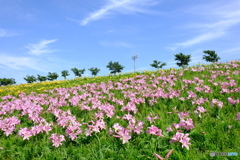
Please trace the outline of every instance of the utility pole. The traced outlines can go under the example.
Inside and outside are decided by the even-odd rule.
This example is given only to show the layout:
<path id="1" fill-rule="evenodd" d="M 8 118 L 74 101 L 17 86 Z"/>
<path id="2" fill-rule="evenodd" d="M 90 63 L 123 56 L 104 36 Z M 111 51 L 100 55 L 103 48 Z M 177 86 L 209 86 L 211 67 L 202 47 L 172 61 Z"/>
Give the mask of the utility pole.
<path id="1" fill-rule="evenodd" d="M 132 57 L 133 61 L 134 59 L 134 73 L 135 71 L 135 61 L 138 57 L 139 56 L 135 55 L 133 56 Z"/>

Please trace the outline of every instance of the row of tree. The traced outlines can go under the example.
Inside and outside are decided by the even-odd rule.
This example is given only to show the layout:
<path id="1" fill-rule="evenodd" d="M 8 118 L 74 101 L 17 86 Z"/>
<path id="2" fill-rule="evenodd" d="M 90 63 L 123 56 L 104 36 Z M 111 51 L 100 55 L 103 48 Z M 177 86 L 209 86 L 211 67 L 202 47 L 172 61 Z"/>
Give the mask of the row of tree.
<path id="1" fill-rule="evenodd" d="M 179 62 L 175 63 L 180 67 L 181 67 L 185 68 L 191 60 L 191 55 L 185 55 L 181 53 L 175 55 L 175 60 Z M 202 52 L 206 55 L 203 55 L 203 60 L 205 60 L 205 61 L 214 63 L 218 61 L 219 59 L 220 61 L 220 57 L 216 54 L 214 50 L 207 50 Z"/>
<path id="2" fill-rule="evenodd" d="M 45 81 L 49 80 L 50 81 L 56 80 L 59 76 L 56 72 L 49 72 L 47 76 L 36 75 L 38 76 L 36 77 L 32 75 L 32 76 L 27 75 L 27 76 L 23 78 L 28 82 L 26 83 L 32 83 L 38 81 L 42 82 Z M 188 66 L 188 65 L 191 60 L 191 55 L 186 55 L 181 53 L 173 55 L 175 56 L 175 58 L 176 64 L 180 67 L 184 68 Z M 213 50 L 207 50 L 202 52 L 206 55 L 203 55 L 203 60 L 207 61 L 208 62 L 212 62 L 214 63 L 221 59 L 220 58 Z M 110 61 L 106 67 L 109 68 L 110 72 L 110 74 L 113 74 L 120 73 L 125 67 L 120 64 L 118 63 L 120 62 L 114 62 Z M 159 69 L 168 64 L 165 63 L 160 61 L 154 60 L 152 64 L 149 65 L 153 67 Z M 1 79 L 0 80 L 0 85 L 5 85 L 14 84 L 16 83 L 14 79 L 10 79 L 5 78 Z M 74 74 L 77 77 L 81 77 L 83 73 L 84 75 L 85 69 L 81 69 L 73 68 L 71 70 Z M 100 70 L 99 68 L 91 68 L 87 70 L 89 70 L 93 76 L 96 76 Z M 65 78 L 64 79 L 66 79 L 66 77 L 70 75 L 68 70 L 64 70 L 61 72 L 61 76 Z M 135 61 L 137 57 L 138 56 L 133 56 L 132 58 L 134 61 L 134 70 L 135 68 Z"/>
<path id="3" fill-rule="evenodd" d="M 37 75 L 37 77 L 33 76 L 34 75 L 30 76 L 28 75 L 23 79 L 27 81 L 27 83 L 32 83 L 38 81 L 42 82 L 45 81 L 49 80 L 50 81 L 56 80 L 59 76 L 56 72 L 48 72 L 48 75 L 46 76 Z M 81 69 L 73 68 L 71 70 L 74 74 L 77 77 L 81 77 L 83 73 L 84 75 L 85 69 Z M 97 74 L 100 70 L 101 69 L 95 68 L 91 68 L 89 69 L 94 77 L 95 76 L 97 75 Z M 66 78 L 66 77 L 70 75 L 68 70 L 65 70 L 61 71 L 62 78 L 63 76 L 65 80 Z"/>
<path id="4" fill-rule="evenodd" d="M 23 79 L 27 81 L 27 83 L 32 83 L 38 81 L 42 82 L 43 81 L 49 80 L 50 81 L 56 80 L 59 76 L 56 72 L 48 72 L 48 75 L 46 76 L 37 75 L 37 77 L 33 76 L 34 75 L 30 76 L 28 75 Z M 111 74 L 115 74 L 121 72 L 122 69 L 123 71 L 124 66 L 120 65 L 119 62 L 112 62 L 111 60 L 107 66 L 111 72 L 109 73 Z M 81 77 L 83 73 L 84 75 L 85 69 L 81 69 L 73 68 L 70 70 L 74 73 L 75 77 Z M 93 68 L 93 67 L 87 70 L 91 71 L 92 76 L 96 76 L 100 70 L 99 68 Z M 65 70 L 61 71 L 62 78 L 63 76 L 65 80 L 66 78 L 66 77 L 70 75 L 68 70 Z"/>
<path id="5" fill-rule="evenodd" d="M 185 55 L 181 53 L 173 55 L 175 56 L 175 61 L 177 61 L 177 63 L 176 64 L 180 67 L 184 68 L 188 66 L 188 65 L 191 60 L 191 55 Z M 214 63 L 218 61 L 219 59 L 220 61 L 220 57 L 214 52 L 216 51 L 211 50 L 207 50 L 202 52 L 206 55 L 203 55 L 203 60 L 205 60 L 205 61 Z M 155 60 L 154 59 L 153 64 L 149 64 L 153 67 L 157 69 L 159 69 L 166 65 L 166 63 L 159 61 Z"/>

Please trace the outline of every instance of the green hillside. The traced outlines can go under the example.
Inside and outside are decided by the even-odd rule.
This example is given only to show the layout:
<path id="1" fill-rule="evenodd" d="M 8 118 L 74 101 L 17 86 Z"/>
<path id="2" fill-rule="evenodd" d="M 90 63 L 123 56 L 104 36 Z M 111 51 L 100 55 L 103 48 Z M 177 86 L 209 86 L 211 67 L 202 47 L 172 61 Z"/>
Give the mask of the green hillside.
<path id="1" fill-rule="evenodd" d="M 40 159 L 105 160 L 143 160 L 162 159 L 158 156 L 165 157 L 169 152 L 169 159 L 178 160 L 201 160 L 210 159 L 219 160 L 228 159 L 235 160 L 239 159 L 240 151 L 240 61 L 231 61 L 231 62 L 189 67 L 185 69 L 176 69 L 149 71 L 121 74 L 115 76 L 87 77 L 70 80 L 34 83 L 30 84 L 12 85 L 0 87 L 0 159 L 7 160 Z M 231 151 L 232 156 L 210 156 L 211 152 L 221 153 L 225 151 L 228 155 Z"/>

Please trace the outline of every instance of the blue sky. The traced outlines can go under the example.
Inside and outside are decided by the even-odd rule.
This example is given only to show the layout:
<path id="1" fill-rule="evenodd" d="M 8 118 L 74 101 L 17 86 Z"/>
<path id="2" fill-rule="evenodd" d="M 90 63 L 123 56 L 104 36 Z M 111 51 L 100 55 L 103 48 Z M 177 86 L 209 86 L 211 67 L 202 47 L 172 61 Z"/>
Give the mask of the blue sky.
<path id="1" fill-rule="evenodd" d="M 84 76 L 91 76 L 89 68 L 96 67 L 101 69 L 98 75 L 108 75 L 109 71 L 106 67 L 109 61 L 117 61 L 125 67 L 123 72 L 133 72 L 134 67 L 132 57 L 134 55 L 138 55 L 136 62 L 136 71 L 155 69 L 149 65 L 155 60 L 166 62 L 167 66 L 163 68 L 178 67 L 173 55 L 181 52 L 184 54 L 191 54 L 192 58 L 190 65 L 202 63 L 203 50 L 215 50 L 223 62 L 239 59 L 240 51 L 240 0 L 234 0 L 229 1 L 223 0 L 203 0 L 199 1 L 183 0 L 74 0 L 0 0 L 0 78 L 15 78 L 18 84 L 27 82 L 22 78 L 28 75 L 32 75 L 37 76 L 37 74 L 45 76 L 50 72 L 57 72 L 60 76 L 62 70 L 68 70 L 70 73 L 69 79 L 74 78 L 71 68 L 86 69 Z"/>

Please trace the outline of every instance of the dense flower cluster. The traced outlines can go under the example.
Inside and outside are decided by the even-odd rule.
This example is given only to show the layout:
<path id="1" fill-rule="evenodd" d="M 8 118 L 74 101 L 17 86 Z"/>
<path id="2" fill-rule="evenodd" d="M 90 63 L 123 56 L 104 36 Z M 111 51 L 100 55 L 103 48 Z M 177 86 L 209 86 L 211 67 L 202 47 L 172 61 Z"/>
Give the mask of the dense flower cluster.
<path id="1" fill-rule="evenodd" d="M 172 70 L 169 74 L 160 71 L 158 76 L 154 75 L 139 75 L 132 78 L 123 79 L 118 82 L 96 83 L 81 85 L 77 87 L 67 88 L 60 88 L 49 90 L 44 94 L 37 94 L 33 92 L 27 96 L 23 91 L 18 98 L 11 96 L 3 96 L 0 105 L 0 130 L 7 136 L 17 133 L 24 140 L 30 140 L 32 136 L 40 134 L 52 134 L 49 138 L 55 147 L 59 147 L 66 138 L 73 141 L 81 136 L 91 136 L 104 130 L 108 130 L 110 135 L 120 139 L 123 144 L 129 142 L 134 134 L 147 134 L 164 138 L 163 131 L 173 132 L 170 143 L 181 143 L 183 147 L 189 149 L 190 139 L 188 132 L 195 128 L 195 123 L 192 116 L 202 118 L 213 107 L 220 109 L 229 104 L 235 105 L 240 103 L 239 98 L 233 95 L 240 92 L 240 88 L 237 85 L 236 81 L 230 77 L 240 73 L 236 71 L 232 72 L 223 72 L 210 70 L 211 75 L 207 79 L 204 75 L 190 79 L 181 79 L 185 71 L 197 72 L 201 72 L 207 68 L 200 67 L 198 68 L 191 68 L 179 71 Z M 146 113 L 142 120 L 137 118 L 137 114 L 147 107 L 153 107 L 158 104 L 159 100 L 173 100 L 181 102 L 187 102 L 192 105 L 193 111 L 185 111 L 176 109 L 180 107 L 170 108 L 166 114 L 171 114 L 179 118 L 180 122 L 171 122 L 166 129 L 162 128 L 156 124 L 160 119 L 157 114 L 150 112 Z M 71 112 L 73 108 L 79 110 L 80 113 L 91 113 L 90 120 L 83 119 Z M 207 94 L 211 94 L 216 90 L 222 94 L 226 94 L 226 101 L 221 101 Z M 65 136 L 58 133 L 53 133 L 58 126 L 65 131 Z M 107 122 L 113 118 L 118 119 L 119 123 L 112 123 L 111 127 Z M 225 77 L 224 82 L 215 81 L 218 76 Z M 22 125 L 25 121 L 19 121 L 24 119 L 34 125 Z M 231 63 L 227 67 L 239 67 L 239 64 Z M 46 119 L 45 114 L 55 117 L 52 120 Z M 236 120 L 240 120 L 240 114 L 238 111 Z M 181 88 L 175 87 L 178 83 L 182 83 Z M 62 109 L 67 107 L 69 110 Z"/>

